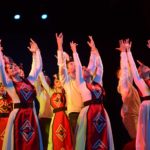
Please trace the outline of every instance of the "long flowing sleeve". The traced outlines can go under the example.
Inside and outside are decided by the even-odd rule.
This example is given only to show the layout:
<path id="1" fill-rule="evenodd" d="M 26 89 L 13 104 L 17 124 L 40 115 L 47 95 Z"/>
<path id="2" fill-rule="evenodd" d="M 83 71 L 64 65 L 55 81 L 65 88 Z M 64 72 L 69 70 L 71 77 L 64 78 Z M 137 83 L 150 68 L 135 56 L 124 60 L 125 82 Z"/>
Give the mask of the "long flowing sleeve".
<path id="1" fill-rule="evenodd" d="M 44 88 L 49 95 L 51 97 L 53 93 L 53 91 L 48 84 L 43 73 L 44 72 L 40 72 L 39 76 L 40 78 L 41 83 Z"/>
<path id="2" fill-rule="evenodd" d="M 40 50 L 37 50 L 36 53 L 33 53 L 32 58 L 32 65 L 31 70 L 28 77 L 28 79 L 34 86 L 34 83 L 42 69 L 42 60 Z"/>
<path id="3" fill-rule="evenodd" d="M 94 81 L 100 84 L 101 85 L 103 85 L 102 79 L 103 77 L 103 65 L 102 60 L 97 50 L 96 63 L 96 70 L 95 74 Z"/>
<path id="4" fill-rule="evenodd" d="M 83 77 L 82 72 L 82 66 L 77 52 L 74 52 L 73 55 L 74 60 L 76 69 L 76 79 L 78 87 L 80 90 L 80 91 L 82 98 L 83 102 L 91 99 L 92 97 L 91 93 L 88 89 L 86 85 L 86 83 Z"/>
<path id="5" fill-rule="evenodd" d="M 12 87 L 13 85 L 13 84 L 11 80 L 11 78 L 10 80 L 5 70 L 5 64 L 3 59 L 3 55 L 1 51 L 0 52 L 0 78 L 2 82 L 5 87 Z"/>
<path id="6" fill-rule="evenodd" d="M 64 85 L 64 83 L 68 81 L 68 74 L 66 64 L 66 59 L 65 54 L 62 50 L 58 50 L 57 52 L 57 56 L 59 69 L 59 77 L 62 84 Z"/>
<path id="7" fill-rule="evenodd" d="M 36 93 L 37 99 L 39 97 L 42 91 L 42 89 L 40 81 L 37 79 L 34 83 L 35 91 L 36 89 Z"/>
<path id="8" fill-rule="evenodd" d="M 120 94 L 124 97 L 127 93 L 129 89 L 128 84 L 128 74 L 129 68 L 127 67 L 129 67 L 128 63 L 127 56 L 126 52 L 121 52 L 120 55 L 120 67 L 119 80 L 117 89 Z"/>
<path id="9" fill-rule="evenodd" d="M 97 57 L 96 52 L 95 54 L 92 50 L 91 52 L 88 66 L 87 68 L 91 71 L 89 72 L 93 75 L 96 68 L 96 55 Z"/>
<path id="10" fill-rule="evenodd" d="M 146 96 L 150 94 L 149 88 L 148 87 L 142 78 L 141 79 L 138 73 L 138 71 L 135 64 L 132 54 L 129 50 L 127 53 L 127 54 L 129 62 L 131 69 L 131 70 L 133 77 L 135 83 L 139 89 L 142 93 L 143 96 Z"/>
<path id="11" fill-rule="evenodd" d="M 82 71 L 82 66 L 77 52 L 74 52 L 73 55 L 74 60 L 75 64 L 76 72 L 76 80 L 79 85 L 83 83 L 84 82 L 85 82 L 83 78 Z"/>

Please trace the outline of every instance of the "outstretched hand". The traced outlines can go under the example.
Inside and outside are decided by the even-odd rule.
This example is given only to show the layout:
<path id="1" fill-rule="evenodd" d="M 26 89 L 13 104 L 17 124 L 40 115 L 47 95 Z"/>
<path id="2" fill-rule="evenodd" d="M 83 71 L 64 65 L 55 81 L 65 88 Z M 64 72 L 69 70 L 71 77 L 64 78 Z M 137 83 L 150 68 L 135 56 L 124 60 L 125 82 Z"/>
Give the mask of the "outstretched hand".
<path id="1" fill-rule="evenodd" d="M 132 41 L 129 40 L 129 38 L 125 40 L 124 43 L 127 51 L 130 51 L 132 45 Z"/>
<path id="2" fill-rule="evenodd" d="M 119 40 L 119 47 L 115 49 L 120 51 L 121 51 L 121 52 L 126 50 L 124 41 L 123 40 Z"/>
<path id="3" fill-rule="evenodd" d="M 56 33 L 56 38 L 58 49 L 58 50 L 62 50 L 63 40 L 63 34 L 61 32 L 60 34 Z"/>
<path id="4" fill-rule="evenodd" d="M 132 43 L 133 42 L 129 41 L 129 39 L 125 39 L 127 40 L 119 40 L 119 47 L 115 49 L 120 51 L 122 52 L 123 51 L 129 51 L 131 48 Z"/>
<path id="5" fill-rule="evenodd" d="M 94 41 L 92 37 L 93 36 L 87 36 L 89 37 L 89 41 L 87 41 L 87 43 L 92 50 L 96 50 L 95 42 Z"/>
<path id="6" fill-rule="evenodd" d="M 33 53 L 34 53 L 38 50 L 39 50 L 37 43 L 32 39 L 30 39 L 30 44 L 29 42 L 30 46 L 26 47 Z"/>
<path id="7" fill-rule="evenodd" d="M 72 52 L 76 52 L 77 48 L 77 46 L 78 44 L 72 41 L 71 43 L 70 41 L 70 45 Z"/>
<path id="8" fill-rule="evenodd" d="M 141 62 L 142 61 L 137 60 L 137 63 L 141 66 L 145 65 Z"/>

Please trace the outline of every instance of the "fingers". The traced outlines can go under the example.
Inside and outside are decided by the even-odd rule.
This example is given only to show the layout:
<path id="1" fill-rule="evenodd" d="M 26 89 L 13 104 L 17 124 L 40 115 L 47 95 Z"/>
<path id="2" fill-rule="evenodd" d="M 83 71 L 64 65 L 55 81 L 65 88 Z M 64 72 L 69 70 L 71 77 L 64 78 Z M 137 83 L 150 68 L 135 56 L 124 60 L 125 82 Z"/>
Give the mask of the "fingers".
<path id="1" fill-rule="evenodd" d="M 35 41 L 31 38 L 30 37 L 30 42 L 35 43 Z"/>
<path id="2" fill-rule="evenodd" d="M 76 48 L 78 44 L 72 41 L 70 43 L 71 50 L 74 52 L 76 52 Z"/>
<path id="3" fill-rule="evenodd" d="M 131 40 L 129 44 L 130 44 L 131 47 L 132 45 L 132 41 Z"/>
<path id="4" fill-rule="evenodd" d="M 123 44 L 123 40 L 119 40 L 119 44 L 122 45 Z"/>
<path id="5" fill-rule="evenodd" d="M 90 40 L 90 43 L 94 43 L 93 37 L 92 36 L 88 36 Z"/>
<path id="6" fill-rule="evenodd" d="M 28 45 L 27 49 L 31 50 L 31 49 Z"/>
<path id="7" fill-rule="evenodd" d="M 87 43 L 90 47 L 90 42 L 88 41 L 87 42 Z"/>
<path id="8" fill-rule="evenodd" d="M 71 40 L 70 44 L 73 45 L 77 46 L 78 44 L 72 41 Z"/>
<path id="9" fill-rule="evenodd" d="M 63 36 L 62 31 L 60 34 L 56 33 L 55 35 L 57 39 L 59 38 L 63 38 Z"/>
<path id="10" fill-rule="evenodd" d="M 59 35 L 60 38 L 64 37 L 63 36 L 62 31 Z"/>
<path id="11" fill-rule="evenodd" d="M 121 51 L 121 48 L 115 48 L 116 50 Z"/>
<path id="12" fill-rule="evenodd" d="M 88 36 L 90 40 L 93 40 L 92 36 Z"/>
<path id="13" fill-rule="evenodd" d="M 57 33 L 55 34 L 56 38 L 58 38 L 58 34 Z"/>
<path id="14" fill-rule="evenodd" d="M 143 65 L 143 63 L 141 61 L 137 60 L 137 62 L 139 65 Z"/>
<path id="15" fill-rule="evenodd" d="M 55 58 L 58 59 L 57 55 L 54 55 Z"/>

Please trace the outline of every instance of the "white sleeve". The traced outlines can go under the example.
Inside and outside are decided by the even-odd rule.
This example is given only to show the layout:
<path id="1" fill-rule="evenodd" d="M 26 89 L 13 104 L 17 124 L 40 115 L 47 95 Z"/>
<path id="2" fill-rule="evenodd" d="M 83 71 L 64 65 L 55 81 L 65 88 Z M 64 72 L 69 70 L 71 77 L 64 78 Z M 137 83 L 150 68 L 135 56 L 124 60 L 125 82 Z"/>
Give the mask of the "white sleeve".
<path id="1" fill-rule="evenodd" d="M 44 88 L 49 95 L 51 97 L 53 93 L 53 91 L 48 84 L 43 73 L 44 72 L 40 72 L 39 76 L 40 78 L 41 83 Z"/>
<path id="2" fill-rule="evenodd" d="M 41 82 L 40 84 L 39 80 L 37 80 L 34 82 L 34 86 L 36 91 L 36 96 L 39 97 L 42 91 Z"/>
<path id="3" fill-rule="evenodd" d="M 34 83 L 42 69 L 42 60 L 40 50 L 37 50 L 34 54 L 33 52 L 32 59 L 32 65 L 31 70 L 28 77 L 28 79 L 34 86 Z"/>
<path id="4" fill-rule="evenodd" d="M 101 85 L 103 85 L 103 80 L 102 82 L 103 74 L 103 65 L 102 60 L 99 54 L 97 54 L 96 61 L 96 70 L 95 74 L 94 81 L 100 84 Z"/>
<path id="5" fill-rule="evenodd" d="M 121 52 L 120 55 L 120 71 L 119 78 L 118 87 L 118 91 L 123 97 L 127 95 L 129 89 L 128 84 L 128 74 L 129 68 L 127 67 L 129 67 L 128 63 L 127 56 L 126 52 Z"/>
<path id="6" fill-rule="evenodd" d="M 8 87 L 12 87 L 13 86 L 13 82 L 12 81 L 8 76 L 5 70 L 5 65 L 2 52 L 0 50 L 0 78 L 4 86 Z"/>
<path id="7" fill-rule="evenodd" d="M 82 71 L 82 66 L 77 52 L 74 52 L 73 55 L 74 60 L 75 64 L 76 74 L 76 78 L 77 82 L 79 85 L 83 83 L 84 82 L 85 82 L 83 78 Z"/>
<path id="8" fill-rule="evenodd" d="M 90 73 L 93 75 L 96 68 L 96 54 L 91 51 L 89 62 L 88 67 L 87 67 L 89 71 L 90 69 Z"/>
<path id="9" fill-rule="evenodd" d="M 59 76 L 60 80 L 63 85 L 65 84 L 66 81 L 67 83 L 68 78 L 68 74 L 66 65 L 66 61 L 65 54 L 64 55 L 63 51 L 58 50 L 57 52 L 57 56 L 59 69 Z"/>
<path id="10" fill-rule="evenodd" d="M 131 69 L 131 70 L 133 77 L 135 83 L 141 92 L 142 92 L 143 96 L 146 96 L 150 94 L 149 92 L 149 88 L 148 87 L 142 78 L 141 79 L 138 73 L 138 71 L 135 64 L 132 54 L 129 50 L 127 53 L 127 54 L 129 62 Z"/>

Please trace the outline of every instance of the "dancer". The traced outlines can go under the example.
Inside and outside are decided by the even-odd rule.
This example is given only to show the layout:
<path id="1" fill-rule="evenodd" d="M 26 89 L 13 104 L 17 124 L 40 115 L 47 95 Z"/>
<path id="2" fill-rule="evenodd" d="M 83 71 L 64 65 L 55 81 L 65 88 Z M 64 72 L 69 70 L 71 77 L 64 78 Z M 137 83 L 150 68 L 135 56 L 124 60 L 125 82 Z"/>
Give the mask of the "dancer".
<path id="1" fill-rule="evenodd" d="M 80 93 L 76 83 L 75 74 L 75 67 L 74 62 L 71 58 L 69 61 L 69 58 L 66 64 L 66 58 L 67 60 L 65 53 L 63 51 L 63 34 L 61 33 L 58 35 L 56 32 L 56 39 L 58 48 L 57 53 L 58 62 L 59 70 L 59 77 L 62 84 L 66 92 L 66 96 L 67 112 L 68 113 L 70 122 L 72 129 L 73 135 L 75 132 L 75 130 L 78 116 L 82 106 L 82 101 Z"/>
<path id="2" fill-rule="evenodd" d="M 92 42 L 92 52 L 93 50 L 96 54 L 97 52 L 96 59 L 96 71 L 93 80 L 91 80 L 91 76 L 90 72 L 86 67 L 82 68 L 76 49 L 77 44 L 73 42 L 70 43 L 71 48 L 72 50 L 76 68 L 76 78 L 78 85 L 78 89 L 79 87 L 82 97 L 84 106 L 83 107 L 78 118 L 78 122 L 76 140 L 75 149 L 78 150 L 84 150 L 84 149 L 88 150 L 95 149 L 99 150 L 102 149 L 106 149 L 113 150 L 114 148 L 113 139 L 112 134 L 111 127 L 108 115 L 104 107 L 103 103 L 103 99 L 105 95 L 105 92 L 102 86 L 103 82 L 102 84 L 103 67 L 101 59 L 97 49 L 91 36 L 89 36 L 89 37 L 91 41 L 91 43 L 89 43 L 89 47 Z"/>
<path id="3" fill-rule="evenodd" d="M 119 91 L 117 92 L 121 94 L 123 104 L 121 109 L 121 113 L 122 121 L 129 135 L 132 140 L 128 143 L 125 145 L 124 149 L 128 146 L 133 147 L 134 150 L 135 148 L 135 141 L 137 132 L 137 128 L 139 109 L 141 101 L 137 90 L 136 89 L 133 85 L 133 77 L 131 71 L 130 66 L 128 62 L 125 45 L 125 42 L 122 40 L 119 41 L 120 47 L 116 49 L 120 51 L 120 69 L 118 75 L 119 80 L 117 90 Z"/>
<path id="4" fill-rule="evenodd" d="M 150 68 L 148 67 L 147 67 L 143 69 L 137 69 L 131 52 L 131 47 L 132 43 L 127 39 L 125 44 L 127 52 L 128 59 L 131 69 L 131 70 L 133 77 L 135 83 L 139 90 L 142 95 L 142 99 L 143 101 L 140 106 L 138 122 L 137 132 L 136 141 L 136 150 L 148 150 L 150 149 L 150 145 L 149 141 L 150 137 L 149 131 L 150 131 L 150 95 L 150 83 L 149 85 L 150 77 Z"/>
<path id="5" fill-rule="evenodd" d="M 130 67 L 128 63 L 128 61 L 125 47 L 124 43 L 125 44 L 123 40 L 121 40 L 119 41 L 120 45 L 120 48 L 116 48 L 121 51 L 120 56 L 120 62 L 119 79 L 118 86 L 117 88 L 119 93 L 120 93 L 122 97 L 123 105 L 121 109 L 121 115 L 123 123 L 127 130 L 131 138 L 131 139 L 135 139 L 136 137 L 137 126 L 138 116 L 140 104 L 140 98 L 138 92 L 134 86 L 133 85 L 133 78 Z"/>
<path id="6" fill-rule="evenodd" d="M 52 95 L 50 101 L 51 105 L 53 108 L 53 112 L 54 114 L 52 118 L 52 122 L 50 127 L 49 140 L 48 150 L 55 150 L 62 149 L 69 150 L 73 150 L 73 146 L 72 135 L 71 127 L 69 121 L 66 111 L 67 110 L 66 103 L 65 91 L 62 86 L 60 81 L 59 80 L 57 75 L 55 75 L 54 84 L 53 94 Z"/>
<path id="7" fill-rule="evenodd" d="M 41 134 L 38 120 L 35 108 L 34 101 L 36 97 L 35 89 L 34 89 L 33 85 L 38 75 L 42 68 L 42 61 L 39 48 L 38 47 L 36 43 L 31 39 L 30 43 L 30 47 L 27 48 L 32 52 L 33 60 L 32 67 L 30 73 L 28 77 L 24 79 L 20 77 L 20 71 L 16 65 L 15 63 L 11 63 L 7 64 L 7 66 L 5 69 L 5 62 L 4 62 L 2 50 L 0 52 L 0 71 L 2 79 L 2 81 L 8 93 L 12 99 L 13 103 L 13 110 L 10 114 L 5 132 L 3 147 L 2 149 L 5 150 L 21 150 L 30 149 L 43 150 L 43 147 Z M 0 44 L 1 50 L 2 48 Z"/>
<path id="8" fill-rule="evenodd" d="M 43 142 L 44 150 L 47 150 L 48 145 L 48 141 L 49 129 L 52 116 L 52 110 L 50 106 L 50 98 L 49 94 L 44 87 L 43 84 L 44 81 L 42 80 L 46 80 L 45 81 L 48 85 L 49 87 L 51 82 L 48 76 L 43 74 L 43 72 L 40 72 L 40 73 L 37 80 L 35 81 L 34 86 L 36 90 L 37 95 L 37 99 L 39 103 L 40 106 L 38 118 L 39 118 L 41 132 L 42 134 L 42 138 Z"/>
<path id="9" fill-rule="evenodd" d="M 12 101 L 11 99 L 7 93 L 5 88 L 1 82 L 0 84 L 0 150 L 2 149 L 2 147 L 4 136 L 5 130 L 7 123 L 9 115 L 12 110 Z"/>
<path id="10" fill-rule="evenodd" d="M 71 129 L 68 117 L 66 111 L 67 109 L 66 104 L 66 100 L 64 88 L 63 88 L 61 83 L 56 74 L 54 77 L 54 84 L 53 88 L 50 87 L 48 83 L 47 83 L 43 73 L 41 71 L 40 75 L 40 79 L 45 90 L 46 90 L 50 97 L 50 104 L 53 110 L 53 114 L 50 126 L 48 142 L 48 150 L 57 150 L 62 149 L 69 150 L 73 150 L 72 136 Z"/>

